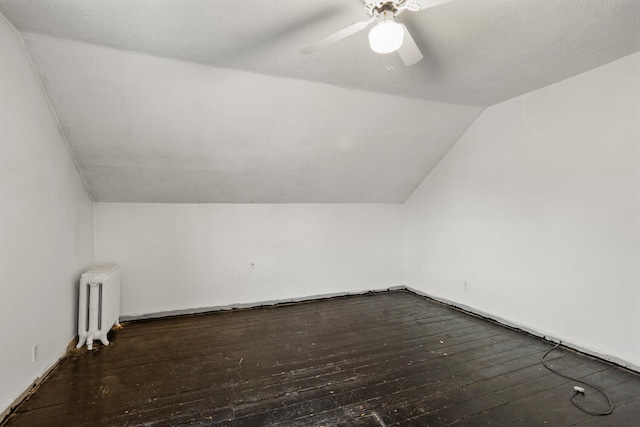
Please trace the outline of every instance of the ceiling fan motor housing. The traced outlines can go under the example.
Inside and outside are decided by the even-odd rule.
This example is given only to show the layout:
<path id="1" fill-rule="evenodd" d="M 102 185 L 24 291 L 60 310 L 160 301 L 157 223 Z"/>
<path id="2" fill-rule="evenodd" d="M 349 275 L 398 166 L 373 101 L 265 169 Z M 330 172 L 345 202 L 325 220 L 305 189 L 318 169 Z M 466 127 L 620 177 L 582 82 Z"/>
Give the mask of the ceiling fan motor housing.
<path id="1" fill-rule="evenodd" d="M 397 13 L 398 9 L 403 8 L 407 0 L 388 0 L 384 1 L 376 0 L 364 0 L 364 9 L 366 14 L 370 16 L 377 16 L 381 13 L 386 12 L 391 12 L 395 15 Z"/>

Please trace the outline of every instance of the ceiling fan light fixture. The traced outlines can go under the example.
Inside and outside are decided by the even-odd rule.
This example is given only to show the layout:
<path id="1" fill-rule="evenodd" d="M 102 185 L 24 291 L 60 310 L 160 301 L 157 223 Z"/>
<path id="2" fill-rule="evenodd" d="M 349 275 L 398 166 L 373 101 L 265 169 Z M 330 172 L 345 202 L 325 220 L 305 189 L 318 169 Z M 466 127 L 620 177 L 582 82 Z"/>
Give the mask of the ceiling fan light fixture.
<path id="1" fill-rule="evenodd" d="M 380 15 L 378 24 L 371 29 L 369 33 L 369 38 L 370 46 L 373 51 L 381 54 L 394 52 L 399 49 L 403 42 L 404 34 L 404 30 L 403 26 L 395 22 L 392 12 L 385 11 Z"/>

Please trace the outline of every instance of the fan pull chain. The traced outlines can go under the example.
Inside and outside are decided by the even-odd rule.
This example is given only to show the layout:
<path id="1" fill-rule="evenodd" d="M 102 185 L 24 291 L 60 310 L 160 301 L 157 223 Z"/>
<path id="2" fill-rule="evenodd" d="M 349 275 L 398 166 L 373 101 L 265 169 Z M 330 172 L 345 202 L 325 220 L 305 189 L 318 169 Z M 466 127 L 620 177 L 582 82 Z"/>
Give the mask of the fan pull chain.
<path id="1" fill-rule="evenodd" d="M 384 66 L 387 70 L 392 70 L 394 69 L 393 66 L 388 66 L 386 63 L 384 56 L 384 54 L 380 54 L 381 59 Z"/>

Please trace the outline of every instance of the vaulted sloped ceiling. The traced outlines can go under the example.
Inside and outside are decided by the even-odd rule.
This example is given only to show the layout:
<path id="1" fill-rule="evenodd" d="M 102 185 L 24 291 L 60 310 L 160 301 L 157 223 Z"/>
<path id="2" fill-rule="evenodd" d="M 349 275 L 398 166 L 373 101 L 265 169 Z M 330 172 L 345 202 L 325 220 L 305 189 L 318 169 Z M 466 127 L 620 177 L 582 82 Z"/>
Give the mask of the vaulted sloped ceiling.
<path id="1" fill-rule="evenodd" d="M 640 50 L 640 0 L 454 0 L 414 13 L 405 12 L 397 18 L 408 27 L 426 58 L 412 67 L 404 67 L 395 54 L 377 55 L 368 48 L 366 30 L 312 55 L 301 55 L 299 49 L 346 25 L 366 18 L 360 0 L 246 0 L 0 0 L 0 11 L 20 31 L 92 196 L 98 201 L 139 202 L 403 202 L 486 107 L 580 73 Z"/>

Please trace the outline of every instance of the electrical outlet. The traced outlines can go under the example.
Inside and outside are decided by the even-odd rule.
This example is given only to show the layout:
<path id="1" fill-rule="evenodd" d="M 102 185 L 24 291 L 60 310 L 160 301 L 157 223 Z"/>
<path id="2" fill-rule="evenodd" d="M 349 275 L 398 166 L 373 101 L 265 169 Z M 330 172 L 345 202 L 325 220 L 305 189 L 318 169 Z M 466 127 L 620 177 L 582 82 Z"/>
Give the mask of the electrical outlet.
<path id="1" fill-rule="evenodd" d="M 34 344 L 32 354 L 32 362 L 36 362 L 38 357 L 38 343 Z"/>
<path id="2" fill-rule="evenodd" d="M 463 288 L 466 292 L 467 291 L 469 290 L 467 281 L 464 281 Z"/>

